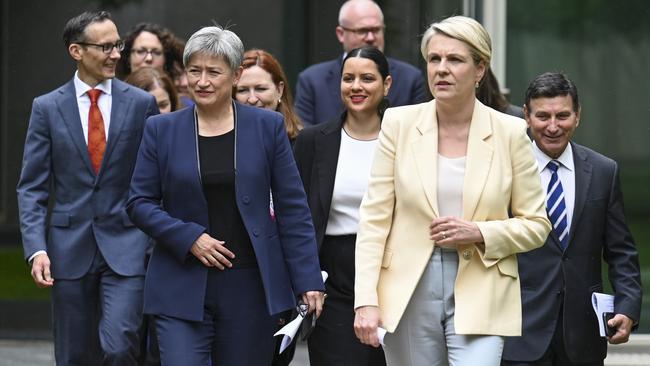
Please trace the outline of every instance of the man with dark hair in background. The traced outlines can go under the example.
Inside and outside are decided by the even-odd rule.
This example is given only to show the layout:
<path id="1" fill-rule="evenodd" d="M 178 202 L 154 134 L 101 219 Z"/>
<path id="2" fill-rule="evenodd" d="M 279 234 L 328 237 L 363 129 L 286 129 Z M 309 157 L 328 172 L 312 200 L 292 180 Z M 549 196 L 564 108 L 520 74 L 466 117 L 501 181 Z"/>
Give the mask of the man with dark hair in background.
<path id="1" fill-rule="evenodd" d="M 73 79 L 57 89 L 34 100 L 25 143 L 21 175 L 17 189 L 21 228 L 25 258 L 31 265 L 31 274 L 37 286 L 43 288 L 51 287 L 56 365 L 135 365 L 138 351 L 138 330 L 142 315 L 145 251 L 149 242 L 146 235 L 133 226 L 125 212 L 125 203 L 145 120 L 148 116 L 158 113 L 155 99 L 146 92 L 114 79 L 116 65 L 124 45 L 108 12 L 100 11 L 80 14 L 67 22 L 63 34 L 64 44 L 78 67 Z M 53 209 L 48 216 L 48 204 Z"/>

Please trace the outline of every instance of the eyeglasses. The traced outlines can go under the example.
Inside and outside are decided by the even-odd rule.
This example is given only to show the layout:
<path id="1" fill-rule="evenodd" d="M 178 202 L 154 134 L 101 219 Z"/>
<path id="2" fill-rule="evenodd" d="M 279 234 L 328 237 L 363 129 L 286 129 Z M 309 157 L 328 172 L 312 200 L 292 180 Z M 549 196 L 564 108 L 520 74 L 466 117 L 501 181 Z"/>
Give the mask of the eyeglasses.
<path id="1" fill-rule="evenodd" d="M 158 58 L 162 56 L 163 55 L 163 51 L 158 49 L 152 49 L 141 48 L 137 49 L 132 49 L 131 52 L 140 58 L 144 58 L 148 55 L 151 54 L 152 58 Z"/>
<path id="2" fill-rule="evenodd" d="M 111 54 L 114 48 L 121 52 L 124 48 L 125 46 L 124 41 L 120 40 L 114 43 L 109 43 L 99 44 L 83 42 L 76 42 L 77 44 L 85 46 L 92 46 L 96 47 L 101 48 L 102 52 L 106 54 Z"/>
<path id="3" fill-rule="evenodd" d="M 354 33 L 356 36 L 361 37 L 365 37 L 368 33 L 372 33 L 375 36 L 384 31 L 385 27 L 385 26 L 370 27 L 356 28 L 348 28 L 341 25 L 339 26 L 345 31 Z"/>

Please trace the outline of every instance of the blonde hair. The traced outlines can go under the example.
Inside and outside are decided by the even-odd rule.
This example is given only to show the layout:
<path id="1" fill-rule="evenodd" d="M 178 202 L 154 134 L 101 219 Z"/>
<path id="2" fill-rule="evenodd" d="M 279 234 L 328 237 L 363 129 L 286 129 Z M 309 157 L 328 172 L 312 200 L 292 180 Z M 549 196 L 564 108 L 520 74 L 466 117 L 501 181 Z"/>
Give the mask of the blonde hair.
<path id="1" fill-rule="evenodd" d="M 428 43 L 433 36 L 437 34 L 442 34 L 446 36 L 460 41 L 466 44 L 474 61 L 477 65 L 483 60 L 487 69 L 490 65 L 492 48 L 491 47 L 491 40 L 489 34 L 481 24 L 475 20 L 471 18 L 463 16 L 451 16 L 439 22 L 433 23 L 428 27 L 423 36 L 421 44 L 421 52 L 424 59 L 427 60 Z"/>

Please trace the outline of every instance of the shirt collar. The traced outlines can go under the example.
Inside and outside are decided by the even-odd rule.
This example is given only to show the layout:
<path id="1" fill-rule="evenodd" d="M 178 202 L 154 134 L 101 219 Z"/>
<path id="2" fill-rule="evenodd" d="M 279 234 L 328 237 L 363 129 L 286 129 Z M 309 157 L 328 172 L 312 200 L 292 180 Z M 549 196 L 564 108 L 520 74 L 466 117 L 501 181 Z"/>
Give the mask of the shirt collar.
<path id="1" fill-rule="evenodd" d="M 571 171 L 575 170 L 574 169 L 574 164 L 571 144 L 569 143 L 561 155 L 557 159 L 553 159 L 549 157 L 538 147 L 533 140 L 533 149 L 534 155 L 538 163 L 538 167 L 540 172 L 545 169 L 548 164 L 551 160 L 555 160 L 561 163 L 561 165 Z"/>
<path id="2" fill-rule="evenodd" d="M 94 89 L 81 80 L 78 76 L 78 71 L 76 71 L 74 77 L 74 82 L 75 90 L 77 98 L 78 98 L 87 93 L 87 90 Z M 111 95 L 112 81 L 111 79 L 106 79 L 100 83 L 95 86 L 95 89 L 101 90 L 104 94 Z"/>

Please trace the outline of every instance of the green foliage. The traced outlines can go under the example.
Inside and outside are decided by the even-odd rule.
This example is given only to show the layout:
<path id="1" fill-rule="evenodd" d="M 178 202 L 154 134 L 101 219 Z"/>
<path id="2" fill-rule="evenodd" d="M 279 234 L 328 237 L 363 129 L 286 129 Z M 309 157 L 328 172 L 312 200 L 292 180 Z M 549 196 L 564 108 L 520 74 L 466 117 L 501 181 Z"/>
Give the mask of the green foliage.
<path id="1" fill-rule="evenodd" d="M 30 300 L 45 300 L 49 299 L 49 290 L 40 289 L 35 286 L 30 274 L 30 267 L 24 262 L 22 248 L 18 247 L 0 247 L 0 299 L 9 300 L 21 299 Z"/>

